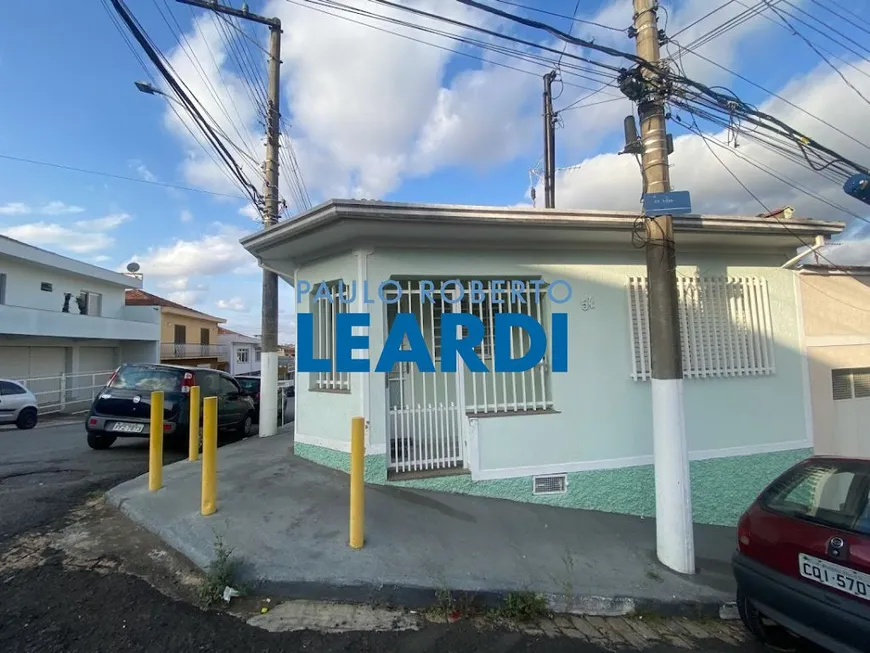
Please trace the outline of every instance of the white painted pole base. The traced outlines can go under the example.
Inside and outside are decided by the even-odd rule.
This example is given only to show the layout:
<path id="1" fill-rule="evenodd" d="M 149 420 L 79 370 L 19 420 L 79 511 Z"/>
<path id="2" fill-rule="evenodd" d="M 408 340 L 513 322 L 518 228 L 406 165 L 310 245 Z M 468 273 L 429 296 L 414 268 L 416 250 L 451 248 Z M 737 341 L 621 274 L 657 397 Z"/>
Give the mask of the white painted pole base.
<path id="1" fill-rule="evenodd" d="M 652 396 L 656 503 L 657 557 L 664 565 L 680 573 L 691 574 L 695 572 L 695 557 L 693 531 L 690 473 L 683 407 L 683 379 L 664 380 L 652 378 Z"/>
<path id="2" fill-rule="evenodd" d="M 261 352 L 261 373 L 259 428 L 259 437 L 265 437 L 274 436 L 277 432 L 278 410 L 278 352 Z"/>

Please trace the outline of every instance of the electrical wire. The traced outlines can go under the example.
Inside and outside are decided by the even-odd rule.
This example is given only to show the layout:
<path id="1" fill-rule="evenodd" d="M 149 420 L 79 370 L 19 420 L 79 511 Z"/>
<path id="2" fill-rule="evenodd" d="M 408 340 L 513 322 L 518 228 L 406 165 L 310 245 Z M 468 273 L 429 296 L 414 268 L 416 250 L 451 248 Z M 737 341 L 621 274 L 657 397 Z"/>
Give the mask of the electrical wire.
<path id="1" fill-rule="evenodd" d="M 596 22 L 578 18 L 576 16 L 576 9 L 573 16 L 558 13 L 506 0 L 495 0 L 501 3 L 530 11 L 565 19 L 575 22 L 589 25 L 604 29 L 623 33 L 627 32 L 627 28 L 619 28 Z"/>
<path id="2" fill-rule="evenodd" d="M 169 102 L 170 109 L 176 117 L 207 156 L 229 181 L 231 185 L 235 185 L 244 195 L 246 189 L 217 160 L 214 153 L 202 142 L 200 138 L 180 115 L 173 102 Z M 104 9 L 130 51 L 140 64 L 154 87 L 158 86 L 155 78 L 138 51 L 130 40 L 130 36 L 121 23 L 119 18 L 109 5 L 109 0 L 101 0 Z"/>
<path id="3" fill-rule="evenodd" d="M 866 96 L 853 84 L 852 84 L 834 64 L 801 33 L 794 27 L 780 11 L 775 8 L 771 7 L 772 11 L 777 14 L 780 18 L 789 28 L 795 36 L 800 38 L 839 76 L 846 85 L 850 88 L 866 103 L 870 106 L 870 99 Z"/>
<path id="4" fill-rule="evenodd" d="M 245 200 L 250 199 L 240 195 L 235 195 L 213 191 L 205 189 L 139 178 L 100 171 L 93 170 L 57 163 L 21 157 L 0 153 L 0 159 L 36 165 L 75 172 L 139 183 L 210 195 L 234 199 Z"/>
<path id="5" fill-rule="evenodd" d="M 245 193 L 257 204 L 259 197 L 259 192 L 251 184 L 244 175 L 238 163 L 187 95 L 181 84 L 167 68 L 164 58 L 151 41 L 144 30 L 124 5 L 123 0 L 110 0 L 113 6 L 127 26 L 146 54 L 176 94 L 206 138 L 214 147 L 220 157 L 243 186 Z"/>
<path id="6" fill-rule="evenodd" d="M 555 60 L 538 55 L 436 29 L 353 7 L 329 0 L 285 0 L 291 4 L 381 32 L 495 66 L 538 77 L 540 73 L 425 40 L 358 20 L 345 15 L 326 10 L 325 7 L 345 13 L 350 13 L 443 37 L 463 44 L 550 69 L 554 66 Z M 594 79 L 588 75 L 602 75 L 598 71 L 581 68 L 563 61 L 561 66 L 563 74 L 600 83 L 601 79 Z M 596 90 L 587 86 L 563 80 L 564 85 L 585 90 Z"/>

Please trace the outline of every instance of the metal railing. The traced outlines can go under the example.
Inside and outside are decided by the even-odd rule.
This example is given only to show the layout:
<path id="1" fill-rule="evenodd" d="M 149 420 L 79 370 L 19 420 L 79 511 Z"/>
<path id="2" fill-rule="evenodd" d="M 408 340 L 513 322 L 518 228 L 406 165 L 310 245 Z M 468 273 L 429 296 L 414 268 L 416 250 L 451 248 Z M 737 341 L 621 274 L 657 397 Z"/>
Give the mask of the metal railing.
<path id="1" fill-rule="evenodd" d="M 114 370 L 107 371 L 69 374 L 62 374 L 58 376 L 38 377 L 17 380 L 36 396 L 39 414 L 64 413 L 72 413 L 87 410 L 97 395 L 106 385 L 114 372 Z"/>
<path id="2" fill-rule="evenodd" d="M 222 356 L 226 357 L 228 345 L 214 344 L 172 343 L 163 343 L 161 346 L 161 360 L 176 359 L 187 359 L 194 358 L 215 357 L 219 358 Z"/>

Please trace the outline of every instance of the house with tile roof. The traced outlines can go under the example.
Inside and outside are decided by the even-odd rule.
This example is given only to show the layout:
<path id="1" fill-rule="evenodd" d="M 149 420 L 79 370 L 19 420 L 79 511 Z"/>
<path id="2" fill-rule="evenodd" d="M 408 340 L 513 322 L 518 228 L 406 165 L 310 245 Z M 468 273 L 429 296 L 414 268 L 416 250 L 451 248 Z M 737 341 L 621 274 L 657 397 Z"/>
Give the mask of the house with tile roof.
<path id="1" fill-rule="evenodd" d="M 160 362 L 172 364 L 205 367 L 227 370 L 229 366 L 229 347 L 219 342 L 219 325 L 225 323 L 225 319 L 207 314 L 140 289 L 127 289 L 125 300 L 127 306 L 147 306 L 156 308 L 160 314 Z"/>
<path id="2" fill-rule="evenodd" d="M 218 326 L 218 337 L 219 343 L 227 348 L 227 354 L 228 372 L 233 375 L 258 375 L 261 367 L 261 343 L 260 339 Z"/>

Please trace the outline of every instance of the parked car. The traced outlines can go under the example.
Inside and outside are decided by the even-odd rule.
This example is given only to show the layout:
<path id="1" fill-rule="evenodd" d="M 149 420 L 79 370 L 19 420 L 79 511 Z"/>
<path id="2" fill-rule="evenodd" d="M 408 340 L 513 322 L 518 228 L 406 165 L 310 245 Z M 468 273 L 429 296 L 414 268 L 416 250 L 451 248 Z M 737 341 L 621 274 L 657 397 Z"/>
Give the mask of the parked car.
<path id="1" fill-rule="evenodd" d="M 14 424 L 20 429 L 32 429 L 38 424 L 38 401 L 34 394 L 20 383 L 10 380 L 0 379 L 0 424 Z"/>
<path id="2" fill-rule="evenodd" d="M 191 386 L 199 386 L 202 398 L 214 396 L 218 398 L 218 434 L 232 432 L 247 438 L 251 434 L 255 413 L 252 400 L 243 393 L 239 385 L 230 374 L 214 369 L 156 364 L 124 364 L 116 370 L 104 389 L 99 393 L 92 404 L 86 423 L 88 445 L 95 450 L 109 448 L 118 437 L 150 437 L 151 392 L 164 391 L 164 436 L 170 445 L 180 445 L 187 442 L 189 431 L 190 407 L 189 394 Z"/>
<path id="3" fill-rule="evenodd" d="M 259 419 L 260 403 L 261 377 L 254 375 L 238 375 L 234 377 L 244 392 L 253 399 L 256 413 L 255 421 Z M 278 414 L 278 419 L 281 420 L 282 411 L 286 411 L 287 405 L 287 398 L 292 396 L 292 386 L 287 388 L 282 391 L 279 387 L 277 400 Z"/>
<path id="4" fill-rule="evenodd" d="M 769 620 L 802 637 L 832 651 L 857 653 L 867 651 L 870 640 L 870 460 L 820 456 L 813 456 L 789 469 L 766 488 L 738 522 L 738 544 L 731 563 L 738 586 L 737 603 L 742 621 L 751 633 L 763 640 L 770 636 Z"/>

